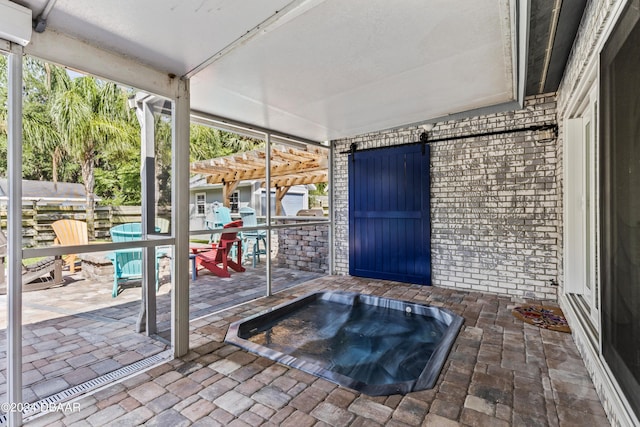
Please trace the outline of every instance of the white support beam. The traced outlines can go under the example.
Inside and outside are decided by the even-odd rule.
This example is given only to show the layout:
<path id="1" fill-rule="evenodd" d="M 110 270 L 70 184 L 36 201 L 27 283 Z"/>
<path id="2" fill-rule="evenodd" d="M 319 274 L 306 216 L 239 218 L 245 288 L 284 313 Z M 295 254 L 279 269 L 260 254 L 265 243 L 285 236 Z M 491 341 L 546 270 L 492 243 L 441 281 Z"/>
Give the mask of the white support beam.
<path id="1" fill-rule="evenodd" d="M 8 315 L 7 340 L 7 403 L 13 407 L 23 404 L 22 391 L 22 241 L 22 85 L 23 48 L 13 43 L 8 58 L 8 150 L 7 169 L 9 193 L 8 204 L 7 247 L 8 262 L 7 311 Z M 20 411 L 11 411 L 7 414 L 9 426 L 18 426 L 22 424 L 22 415 Z"/>
<path id="2" fill-rule="evenodd" d="M 334 191 L 335 186 L 333 181 L 335 176 L 334 172 L 335 152 L 335 145 L 330 142 L 329 158 L 328 181 L 328 186 L 329 190 L 328 197 L 329 202 L 328 217 L 329 222 L 328 231 L 328 238 L 329 252 L 328 256 L 329 274 L 331 275 L 335 274 L 335 246 L 334 242 L 335 238 L 335 228 L 334 217 L 335 217 L 333 209 L 334 203 Z"/>
<path id="3" fill-rule="evenodd" d="M 524 106 L 524 101 L 526 86 L 526 80 L 528 56 L 527 54 L 529 39 L 530 5 L 530 0 L 518 0 L 516 7 L 516 16 L 513 21 L 517 28 L 513 33 L 517 35 L 514 50 L 516 54 L 513 55 L 514 59 L 514 64 L 516 72 L 514 72 L 514 90 L 517 102 L 521 108 Z"/>
<path id="4" fill-rule="evenodd" d="M 128 85 L 134 88 L 170 98 L 177 92 L 177 79 L 170 76 L 166 73 L 147 66 L 132 59 L 109 51 L 103 50 L 79 40 L 57 32 L 51 29 L 41 33 L 33 33 L 32 39 L 25 49 L 25 53 L 33 56 L 118 83 Z"/>
<path id="5" fill-rule="evenodd" d="M 272 275 L 271 252 L 272 224 L 271 219 L 272 215 L 271 204 L 271 147 L 272 142 L 270 133 L 266 133 L 266 141 L 265 152 L 266 154 L 265 163 L 266 203 L 266 222 L 267 226 L 266 251 L 266 275 L 267 283 L 266 296 L 272 296 Z"/>
<path id="6" fill-rule="evenodd" d="M 285 7 L 279 10 L 268 18 L 248 31 L 224 48 L 217 52 L 197 66 L 182 76 L 189 79 L 210 65 L 236 49 L 246 44 L 255 37 L 259 37 L 270 31 L 274 30 L 280 26 L 327 0 L 293 0 Z"/>
<path id="7" fill-rule="evenodd" d="M 143 100 L 136 108 L 136 113 L 141 129 L 141 169 L 140 174 L 141 178 L 142 198 L 142 235 L 145 240 L 155 229 L 155 124 L 152 106 Z M 148 337 L 157 333 L 156 316 L 156 291 L 155 284 L 157 279 L 156 274 L 156 248 L 143 248 L 143 274 L 141 311 L 137 323 L 137 332 L 145 331 Z"/>
<path id="8" fill-rule="evenodd" d="M 190 115 L 189 80 L 183 79 L 177 79 L 179 84 L 174 98 L 172 150 L 173 154 L 172 167 L 172 211 L 173 215 L 172 228 L 172 234 L 175 238 L 175 242 L 172 261 L 172 344 L 175 357 L 185 356 L 189 349 L 189 267 L 188 263 L 189 249 L 189 149 Z"/>
<path id="9" fill-rule="evenodd" d="M 306 145 L 325 147 L 320 142 L 284 133 L 254 125 L 227 118 L 206 113 L 205 112 L 192 110 L 191 115 L 192 122 L 195 123 L 213 127 L 222 130 L 257 139 L 263 139 L 267 133 L 271 135 L 272 143 L 277 143 L 292 146 L 297 146 L 301 149 L 306 149 Z"/>

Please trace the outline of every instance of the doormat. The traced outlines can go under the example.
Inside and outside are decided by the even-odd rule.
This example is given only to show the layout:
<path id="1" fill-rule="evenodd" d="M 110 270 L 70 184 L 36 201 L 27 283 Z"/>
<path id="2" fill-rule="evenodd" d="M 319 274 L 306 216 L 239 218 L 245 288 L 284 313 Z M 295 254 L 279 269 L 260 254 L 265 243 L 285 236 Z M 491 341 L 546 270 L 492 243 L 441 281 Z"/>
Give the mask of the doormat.
<path id="1" fill-rule="evenodd" d="M 570 333 L 571 331 L 561 309 L 556 307 L 552 307 L 536 305 L 524 305 L 513 309 L 512 314 L 517 318 L 525 322 L 541 328 L 562 332 Z"/>

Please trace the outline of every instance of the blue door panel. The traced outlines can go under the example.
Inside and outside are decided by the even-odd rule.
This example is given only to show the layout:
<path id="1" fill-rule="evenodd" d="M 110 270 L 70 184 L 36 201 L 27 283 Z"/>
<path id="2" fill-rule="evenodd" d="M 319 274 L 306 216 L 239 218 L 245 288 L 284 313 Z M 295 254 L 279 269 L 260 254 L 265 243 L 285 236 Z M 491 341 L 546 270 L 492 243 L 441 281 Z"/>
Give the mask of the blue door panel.
<path id="1" fill-rule="evenodd" d="M 429 148 L 417 144 L 354 153 L 349 156 L 349 203 L 350 275 L 393 280 L 412 283 L 431 284 L 429 185 Z"/>

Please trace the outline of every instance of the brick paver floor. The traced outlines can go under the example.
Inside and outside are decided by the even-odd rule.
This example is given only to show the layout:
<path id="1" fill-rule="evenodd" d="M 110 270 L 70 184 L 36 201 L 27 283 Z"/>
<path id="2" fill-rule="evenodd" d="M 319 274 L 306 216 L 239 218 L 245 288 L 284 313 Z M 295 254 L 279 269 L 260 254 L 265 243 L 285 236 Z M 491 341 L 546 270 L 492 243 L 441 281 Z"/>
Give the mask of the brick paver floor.
<path id="1" fill-rule="evenodd" d="M 486 294 L 363 279 L 333 276 L 316 279 L 291 289 L 191 322 L 191 351 L 184 357 L 160 365 L 78 400 L 80 410 L 75 412 L 55 412 L 30 420 L 26 425 L 151 426 L 311 426 L 418 426 L 524 426 L 600 426 L 609 425 L 583 363 L 569 334 L 539 329 L 515 319 L 510 310 L 524 300 Z M 465 322 L 434 389 L 400 395 L 371 397 L 255 355 L 223 342 L 228 325 L 232 322 L 312 291 L 337 289 L 444 306 L 465 317 Z"/>
<path id="2" fill-rule="evenodd" d="M 87 280 L 80 273 L 70 274 L 65 270 L 63 286 L 23 294 L 23 402 L 32 403 L 167 350 L 170 339 L 171 288 L 169 275 L 162 278 L 157 300 L 158 336 L 151 337 L 135 332 L 135 326 L 140 308 L 141 289 L 139 281 L 124 286 L 117 298 L 111 296 L 112 280 L 109 276 L 101 280 Z M 190 318 L 194 319 L 266 294 L 265 268 L 263 263 L 254 268 L 248 265 L 246 273 L 234 273 L 231 278 L 219 278 L 203 270 L 190 287 Z M 273 289 L 277 291 L 319 276 L 319 274 L 278 268 L 273 268 Z M 0 315 L 0 402 L 6 401 L 6 317 Z M 6 295 L 0 295 L 0 306 L 6 306 Z"/>

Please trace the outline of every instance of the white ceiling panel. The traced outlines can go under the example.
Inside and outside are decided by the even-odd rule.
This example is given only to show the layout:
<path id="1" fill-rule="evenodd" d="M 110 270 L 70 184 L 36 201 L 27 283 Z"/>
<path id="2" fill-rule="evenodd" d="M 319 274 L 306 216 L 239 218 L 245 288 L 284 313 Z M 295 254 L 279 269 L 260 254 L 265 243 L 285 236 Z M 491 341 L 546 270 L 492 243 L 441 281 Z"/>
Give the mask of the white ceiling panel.
<path id="1" fill-rule="evenodd" d="M 214 54 L 275 14 L 292 1 L 290 0 L 117 0 L 58 0 L 48 18 L 47 27 L 87 42 L 95 46 L 125 55 L 162 71 L 180 76 L 189 72 Z M 16 1 L 32 9 L 35 17 L 44 9 L 45 1 L 41 0 Z"/>
<path id="2" fill-rule="evenodd" d="M 48 28 L 125 57 L 164 73 L 191 77 L 191 104 L 195 110 L 314 140 L 328 140 L 429 120 L 480 108 L 491 107 L 516 100 L 515 55 L 515 0 L 259 0 L 58 0 L 49 16 Z M 44 7 L 45 0 L 23 0 L 15 2 L 31 8 L 36 17 Z"/>
<path id="3" fill-rule="evenodd" d="M 412 1 L 390 2 L 383 0 L 327 0 L 286 22 L 266 29 L 262 34 L 218 59 L 192 78 L 192 108 L 317 140 L 333 139 L 421 121 L 514 100 L 512 34 L 509 5 L 495 0 L 455 1 Z"/>

